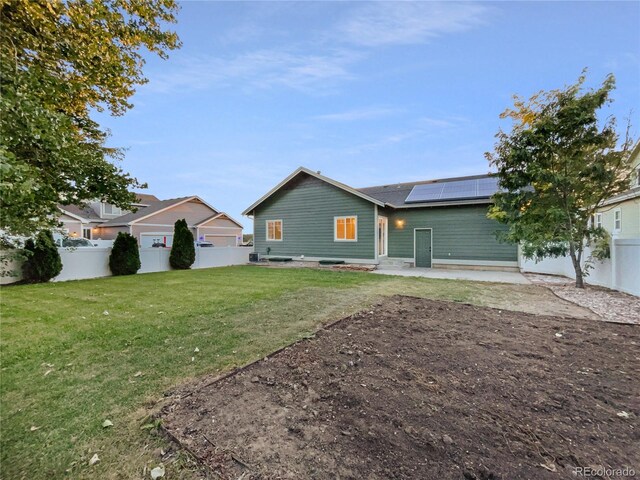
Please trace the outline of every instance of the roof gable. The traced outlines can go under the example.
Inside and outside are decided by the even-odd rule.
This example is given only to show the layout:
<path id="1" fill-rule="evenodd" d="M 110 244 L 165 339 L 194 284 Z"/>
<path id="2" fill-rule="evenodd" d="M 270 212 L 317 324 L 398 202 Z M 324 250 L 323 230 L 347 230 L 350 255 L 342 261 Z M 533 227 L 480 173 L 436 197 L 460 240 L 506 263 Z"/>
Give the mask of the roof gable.
<path id="1" fill-rule="evenodd" d="M 230 221 L 237 225 L 238 227 L 243 228 L 244 228 L 242 224 L 234 219 L 230 216 L 224 212 L 220 212 L 210 217 L 205 219 L 201 222 L 195 225 L 197 227 L 205 226 L 207 224 L 215 220 L 220 219 L 225 219 Z"/>
<path id="2" fill-rule="evenodd" d="M 336 181 L 317 172 L 314 172 L 304 167 L 299 167 L 282 181 L 249 207 L 242 212 L 243 215 L 249 215 L 257 207 L 272 196 L 296 177 L 302 174 L 306 174 L 363 199 L 380 206 L 384 206 L 384 202 L 342 183 Z"/>
<path id="3" fill-rule="evenodd" d="M 206 206 L 211 210 L 212 214 L 218 214 L 219 212 L 213 207 L 199 197 L 197 196 L 187 196 L 155 202 L 135 212 L 132 212 L 105 222 L 102 226 L 117 226 L 130 225 L 139 223 L 148 218 L 171 209 L 175 207 L 194 200 L 199 202 Z"/>

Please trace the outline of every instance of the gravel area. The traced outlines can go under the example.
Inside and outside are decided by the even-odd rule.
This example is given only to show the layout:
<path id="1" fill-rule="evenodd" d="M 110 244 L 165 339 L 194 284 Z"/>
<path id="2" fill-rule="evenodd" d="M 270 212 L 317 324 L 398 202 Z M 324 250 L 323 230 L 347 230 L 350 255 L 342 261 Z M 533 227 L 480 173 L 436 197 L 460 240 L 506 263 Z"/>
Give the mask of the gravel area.
<path id="1" fill-rule="evenodd" d="M 589 309 L 601 317 L 602 321 L 631 324 L 640 324 L 640 298 L 624 293 L 588 284 L 584 289 L 577 289 L 574 285 L 574 280 L 561 276 L 534 274 L 524 274 L 534 284 L 545 286 L 551 290 L 554 294 L 563 299 Z"/>

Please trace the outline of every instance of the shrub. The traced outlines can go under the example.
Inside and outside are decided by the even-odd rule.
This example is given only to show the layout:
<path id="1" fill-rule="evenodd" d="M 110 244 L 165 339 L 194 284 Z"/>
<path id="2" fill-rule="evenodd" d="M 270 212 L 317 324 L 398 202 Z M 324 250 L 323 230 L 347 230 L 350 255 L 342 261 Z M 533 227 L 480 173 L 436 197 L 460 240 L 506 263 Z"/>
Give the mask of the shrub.
<path id="1" fill-rule="evenodd" d="M 25 244 L 24 250 L 27 257 L 23 265 L 23 276 L 26 281 L 31 283 L 46 282 L 55 277 L 62 271 L 62 261 L 53 239 L 51 231 L 47 230 L 43 230 L 36 236 L 36 240 L 28 239 Z"/>
<path id="2" fill-rule="evenodd" d="M 140 269 L 141 265 L 138 246 L 136 239 L 128 233 L 119 232 L 114 242 L 112 250 L 109 259 L 109 266 L 113 275 L 129 275 L 134 274 Z"/>
<path id="3" fill-rule="evenodd" d="M 195 253 L 194 238 L 192 233 L 189 229 L 186 220 L 182 219 L 175 222 L 174 230 L 173 245 L 172 244 L 169 260 L 171 267 L 175 269 L 189 269 L 195 260 Z"/>

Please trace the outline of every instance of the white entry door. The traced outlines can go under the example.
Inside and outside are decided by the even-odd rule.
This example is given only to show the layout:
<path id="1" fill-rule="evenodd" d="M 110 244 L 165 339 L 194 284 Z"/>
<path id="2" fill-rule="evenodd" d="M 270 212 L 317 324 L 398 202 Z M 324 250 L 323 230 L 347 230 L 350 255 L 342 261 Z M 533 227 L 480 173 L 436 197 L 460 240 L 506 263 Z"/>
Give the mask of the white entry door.
<path id="1" fill-rule="evenodd" d="M 387 256 L 388 240 L 388 222 L 387 217 L 379 216 L 378 219 L 378 256 Z"/>

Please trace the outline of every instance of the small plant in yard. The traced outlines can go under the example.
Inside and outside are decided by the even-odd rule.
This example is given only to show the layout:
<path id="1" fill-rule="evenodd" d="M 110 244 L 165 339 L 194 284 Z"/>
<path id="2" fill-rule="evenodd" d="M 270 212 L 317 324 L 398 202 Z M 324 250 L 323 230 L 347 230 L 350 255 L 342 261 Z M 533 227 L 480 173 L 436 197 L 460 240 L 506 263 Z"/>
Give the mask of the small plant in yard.
<path id="1" fill-rule="evenodd" d="M 136 239 L 131 234 L 120 232 L 115 241 L 109 259 L 109 266 L 113 275 L 129 275 L 134 274 L 140 269 L 141 265 L 138 246 Z"/>
<path id="2" fill-rule="evenodd" d="M 174 236 L 169 261 L 172 268 L 177 269 L 189 269 L 195 261 L 195 253 L 194 238 L 192 233 L 189 229 L 186 220 L 184 219 L 176 221 L 174 228 Z"/>
<path id="3" fill-rule="evenodd" d="M 61 272 L 62 268 L 61 258 L 53 239 L 51 231 L 47 230 L 43 230 L 36 236 L 36 240 L 28 239 L 25 244 L 24 252 L 27 257 L 23 265 L 23 274 L 25 281 L 33 283 L 42 282 L 46 282 L 55 277 Z"/>

